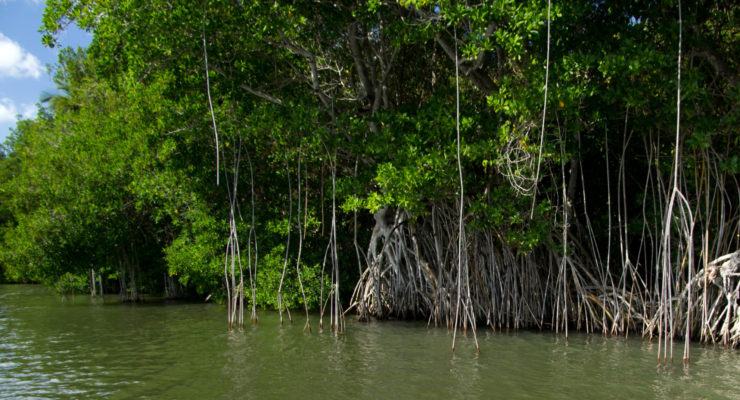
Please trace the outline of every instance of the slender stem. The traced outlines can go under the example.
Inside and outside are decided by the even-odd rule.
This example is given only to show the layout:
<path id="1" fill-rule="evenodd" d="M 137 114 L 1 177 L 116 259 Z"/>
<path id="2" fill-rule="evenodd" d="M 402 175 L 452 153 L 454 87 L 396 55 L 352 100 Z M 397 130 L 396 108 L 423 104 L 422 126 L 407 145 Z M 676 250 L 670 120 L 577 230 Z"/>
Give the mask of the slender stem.
<path id="1" fill-rule="evenodd" d="M 257 322 L 256 305 L 256 284 L 258 260 L 258 248 L 255 225 L 255 202 L 254 179 L 253 168 L 249 151 L 246 151 L 250 174 L 251 204 L 251 221 L 249 243 L 250 247 L 253 239 L 254 243 L 254 247 L 253 272 L 250 273 L 250 283 L 252 295 L 252 300 L 251 319 L 252 323 Z"/>
<path id="2" fill-rule="evenodd" d="M 299 146 L 297 177 L 298 184 L 297 188 L 298 200 L 299 198 L 297 214 L 299 216 L 297 220 L 298 226 L 298 250 L 296 264 L 296 270 L 303 299 L 306 318 L 306 322 L 304 326 L 304 332 L 307 327 L 310 333 L 311 332 L 308 308 L 305 291 L 302 280 L 300 269 L 300 263 L 303 240 L 303 234 L 301 228 L 301 218 L 300 220 L 301 204 L 300 200 L 301 198 L 301 146 Z"/>
<path id="3" fill-rule="evenodd" d="M 219 140 L 217 127 L 211 99 L 210 88 L 209 71 L 207 53 L 206 37 L 205 33 L 206 19 L 206 0 L 204 0 L 202 24 L 202 33 L 203 51 L 205 70 L 208 103 L 213 127 L 216 146 L 216 179 L 217 187 L 219 184 L 219 176 L 218 169 L 220 168 L 219 155 Z"/>
<path id="4" fill-rule="evenodd" d="M 551 25 L 551 0 L 548 0 L 547 31 L 546 69 L 545 80 L 545 86 L 543 104 L 542 120 L 541 129 L 539 149 L 538 154 L 536 174 L 534 182 L 530 218 L 533 218 L 535 205 L 536 204 L 537 188 L 539 178 L 544 140 L 545 124 L 546 118 L 549 72 L 550 47 Z"/>
<path id="5" fill-rule="evenodd" d="M 288 227 L 286 243 L 285 257 L 279 285 L 278 290 L 278 306 L 280 318 L 280 324 L 283 325 L 282 308 L 282 288 L 285 276 L 289 258 L 290 238 L 290 233 L 292 225 L 292 189 L 291 185 L 289 161 L 286 159 L 286 170 L 288 185 L 289 204 Z M 290 313 L 289 316 L 290 319 Z"/>

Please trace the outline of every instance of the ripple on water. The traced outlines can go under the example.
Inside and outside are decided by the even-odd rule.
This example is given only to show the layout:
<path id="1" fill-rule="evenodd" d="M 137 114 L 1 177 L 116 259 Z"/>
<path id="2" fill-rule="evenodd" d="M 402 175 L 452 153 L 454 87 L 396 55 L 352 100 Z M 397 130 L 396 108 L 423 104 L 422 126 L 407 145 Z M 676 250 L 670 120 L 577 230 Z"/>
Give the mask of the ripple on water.
<path id="1" fill-rule="evenodd" d="M 5 370 L 12 369 L 15 367 L 20 366 L 20 363 L 16 362 L 8 361 L 4 361 L 6 362 L 0 362 L 0 370 Z M 7 359 L 7 355 L 5 354 L 0 354 L 1 355 L 3 359 Z"/>
<path id="2" fill-rule="evenodd" d="M 688 371 L 679 366 L 655 366 L 656 349 L 641 341 L 572 335 L 567 342 L 555 335 L 525 332 L 506 334 L 480 330 L 481 353 L 476 357 L 471 335 L 458 334 L 456 354 L 450 354 L 451 333 L 445 329 L 427 329 L 424 323 L 409 322 L 358 323 L 349 317 L 347 333 L 339 336 L 317 329 L 318 317 L 312 316 L 312 333 L 304 332 L 302 320 L 280 327 L 277 313 L 260 313 L 260 325 L 231 332 L 224 330 L 224 310 L 209 304 L 118 305 L 85 303 L 79 295 L 76 304 L 64 303 L 33 288 L 0 288 L 0 292 L 14 290 L 27 293 L 3 297 L 0 354 L 0 398 L 52 398 L 59 399 L 114 398 L 311 398 L 417 398 L 440 399 L 475 398 L 560 399 L 583 398 L 676 399 L 689 398 L 735 398 L 740 382 L 740 358 L 737 353 L 692 347 L 692 364 Z"/>

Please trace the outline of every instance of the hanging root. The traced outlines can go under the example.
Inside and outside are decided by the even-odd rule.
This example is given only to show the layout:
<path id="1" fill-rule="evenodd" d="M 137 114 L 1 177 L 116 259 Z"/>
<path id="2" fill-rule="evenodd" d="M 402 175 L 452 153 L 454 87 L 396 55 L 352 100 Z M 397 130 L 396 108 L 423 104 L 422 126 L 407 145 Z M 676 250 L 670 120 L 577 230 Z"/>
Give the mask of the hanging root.
<path id="1" fill-rule="evenodd" d="M 523 196 L 530 196 L 534 193 L 537 180 L 536 174 L 537 162 L 536 154 L 531 151 L 528 141 L 531 131 L 535 126 L 534 122 L 526 121 L 514 127 L 508 136 L 508 141 L 500 149 L 501 154 L 499 160 L 496 164 L 497 171 L 509 182 L 510 186 L 518 193 Z"/>
<path id="2" fill-rule="evenodd" d="M 473 328 L 478 320 L 495 329 L 518 329 L 528 327 L 542 327 L 553 290 L 547 290 L 547 282 L 542 280 L 537 261 L 539 253 L 520 254 L 503 240 L 502 236 L 494 230 L 474 231 L 466 229 L 462 256 L 458 251 L 457 211 L 450 206 L 436 205 L 430 216 L 416 218 L 412 223 L 408 213 L 399 209 L 384 208 L 376 213 L 376 226 L 372 235 L 368 252 L 368 264 L 355 288 L 351 304 L 357 309 L 360 319 L 379 318 L 425 318 L 435 326 L 444 325 L 453 329 L 458 291 L 462 289 L 463 307 L 458 324 L 461 328 Z M 460 256 L 467 258 L 468 273 L 463 275 L 465 281 L 458 285 L 457 264 Z"/>
<path id="3" fill-rule="evenodd" d="M 519 254 L 494 228 L 477 231 L 466 228 L 465 250 L 469 269 L 468 280 L 458 287 L 456 268 L 458 258 L 456 210 L 452 206 L 435 205 L 430 215 L 414 219 L 402 209 L 383 208 L 376 213 L 376 225 L 371 238 L 367 264 L 354 290 L 350 308 L 355 309 L 361 320 L 396 318 L 426 319 L 429 325 L 454 327 L 457 290 L 469 284 L 470 296 L 462 304 L 458 324 L 461 329 L 473 328 L 478 321 L 495 330 L 517 330 L 527 328 L 565 329 L 567 323 L 582 331 L 591 332 L 603 330 L 626 335 L 631 330 L 642 330 L 646 336 L 656 335 L 662 324 L 668 323 L 677 328 L 685 325 L 687 316 L 691 321 L 691 335 L 701 333 L 711 342 L 734 347 L 740 343 L 740 250 L 710 262 L 708 268 L 697 271 L 689 285 L 675 295 L 672 307 L 674 315 L 671 320 L 661 319 L 659 297 L 649 292 L 646 282 L 639 276 L 637 266 L 626 264 L 625 278 L 606 285 L 592 272 L 600 268 L 589 255 L 587 248 L 574 238 L 570 240 L 571 252 L 565 262 L 558 252 L 540 248 L 526 254 Z M 690 285 L 696 298 L 688 315 L 685 311 Z M 682 336 L 678 329 L 674 329 L 674 335 Z"/>

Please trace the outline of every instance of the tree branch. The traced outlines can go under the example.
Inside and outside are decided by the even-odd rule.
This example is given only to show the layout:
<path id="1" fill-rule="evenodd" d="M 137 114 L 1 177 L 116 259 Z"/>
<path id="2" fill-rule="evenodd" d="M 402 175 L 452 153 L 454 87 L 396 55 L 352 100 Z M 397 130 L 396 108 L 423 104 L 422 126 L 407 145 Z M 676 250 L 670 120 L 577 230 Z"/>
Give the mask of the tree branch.
<path id="1" fill-rule="evenodd" d="M 451 60 L 459 65 L 463 73 L 478 89 L 487 94 L 493 92 L 497 85 L 483 69 L 481 66 L 482 62 L 475 62 L 474 65 L 470 66 L 463 65 L 464 60 L 456 60 L 454 48 L 443 38 L 439 35 L 436 35 L 435 40 Z"/>
<path id="2" fill-rule="evenodd" d="M 714 69 L 717 74 L 728 81 L 733 85 L 736 86 L 740 83 L 740 79 L 737 72 L 732 71 L 730 67 L 725 62 L 718 53 L 708 46 L 698 48 L 694 51 L 694 55 L 704 58 Z"/>
<path id="3" fill-rule="evenodd" d="M 243 83 L 239 83 L 239 87 L 243 89 L 249 93 L 262 99 L 278 105 L 282 105 L 282 100 L 262 91 L 253 88 Z M 228 75 L 221 69 L 217 66 L 211 65 L 211 69 L 215 71 L 221 75 L 229 79 L 232 79 L 232 77 Z"/>

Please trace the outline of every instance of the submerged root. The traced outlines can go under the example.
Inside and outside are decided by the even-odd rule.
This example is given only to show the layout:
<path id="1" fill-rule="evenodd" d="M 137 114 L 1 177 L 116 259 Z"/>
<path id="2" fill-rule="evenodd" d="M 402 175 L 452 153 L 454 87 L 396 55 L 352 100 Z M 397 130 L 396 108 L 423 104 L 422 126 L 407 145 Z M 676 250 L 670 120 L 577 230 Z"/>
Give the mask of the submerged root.
<path id="1" fill-rule="evenodd" d="M 443 324 L 453 327 L 458 287 L 463 287 L 466 292 L 464 304 L 471 312 L 461 313 L 460 328 L 473 328 L 476 321 L 484 321 L 492 327 L 517 329 L 533 326 L 541 326 L 546 310 L 546 286 L 541 277 L 534 253 L 522 255 L 504 243 L 501 235 L 492 230 L 467 233 L 463 257 L 467 257 L 467 281 L 458 286 L 456 269 L 452 268 L 458 261 L 457 230 L 454 210 L 437 206 L 431 216 L 410 222 L 410 217 L 406 211 L 385 209 L 376 214 L 376 224 L 368 253 L 369 264 L 363 272 L 353 294 L 352 306 L 356 307 L 360 319 L 393 317 L 398 318 L 424 318 L 436 326 Z M 467 297 L 467 284 L 470 289 Z"/>
<path id="2" fill-rule="evenodd" d="M 493 229 L 476 231 L 466 228 L 465 255 L 467 262 L 470 297 L 462 303 L 471 311 L 461 312 L 457 325 L 462 329 L 475 329 L 476 323 L 484 323 L 493 330 L 516 330 L 530 328 L 564 330 L 567 324 L 587 332 L 602 331 L 617 335 L 628 335 L 630 331 L 642 331 L 644 337 L 656 336 L 661 328 L 659 297 L 651 293 L 634 265 L 627 265 L 627 278 L 605 286 L 598 277 L 605 267 L 595 263 L 578 241 L 571 238 L 571 251 L 563 264 L 562 255 L 549 248 L 559 248 L 557 243 L 522 255 L 504 240 L 501 234 Z M 387 208 L 378 212 L 368 254 L 368 261 L 354 290 L 349 310 L 355 310 L 360 320 L 395 318 L 425 319 L 428 325 L 454 327 L 458 285 L 456 269 L 458 253 L 455 211 L 451 207 L 435 206 L 431 215 L 414 219 L 404 210 Z M 739 251 L 713 260 L 706 270 L 698 270 L 690 283 L 681 285 L 682 291 L 673 297 L 673 336 L 682 336 L 681 328 L 690 319 L 690 334 L 707 342 L 733 347 L 740 344 L 740 256 Z M 689 285 L 695 300 L 687 313 Z"/>

